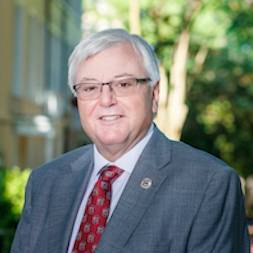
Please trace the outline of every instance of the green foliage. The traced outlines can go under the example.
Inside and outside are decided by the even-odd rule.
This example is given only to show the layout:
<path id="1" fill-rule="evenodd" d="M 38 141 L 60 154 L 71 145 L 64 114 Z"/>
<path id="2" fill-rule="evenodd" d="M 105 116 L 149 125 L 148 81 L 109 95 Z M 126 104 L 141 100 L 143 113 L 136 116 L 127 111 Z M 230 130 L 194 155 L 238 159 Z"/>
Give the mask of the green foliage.
<path id="1" fill-rule="evenodd" d="M 189 73 L 188 81 L 193 83 L 192 84 L 188 94 L 188 103 L 190 107 L 190 113 L 183 132 L 183 139 L 216 155 L 223 159 L 236 169 L 242 176 L 246 177 L 253 173 L 253 161 L 249 158 L 253 156 L 253 147 L 252 143 L 253 139 L 253 76 L 252 72 L 253 64 L 253 32 L 252 28 L 253 24 L 252 15 L 253 6 L 248 5 L 240 1 L 233 1 L 229 2 L 223 1 L 219 7 L 230 19 L 229 26 L 226 26 L 225 33 L 227 43 L 222 48 L 210 48 L 209 53 L 202 72 L 198 76 Z"/>
<path id="2" fill-rule="evenodd" d="M 8 200 L 11 203 L 12 209 L 11 208 L 12 213 L 18 216 L 20 215 L 23 206 L 24 198 L 24 187 L 27 181 L 28 177 L 30 173 L 30 170 L 26 169 L 21 171 L 19 168 L 15 167 L 6 173 L 5 186 L 4 198 Z"/>
<path id="3" fill-rule="evenodd" d="M 9 252 L 9 248 L 21 213 L 22 208 L 24 201 L 24 193 L 25 187 L 30 171 L 29 169 L 22 170 L 17 167 L 7 169 L 5 168 L 0 168 L 0 208 L 1 212 L 0 227 L 0 252 Z"/>
<path id="4" fill-rule="evenodd" d="M 159 57 L 169 76 L 175 46 L 182 30 L 186 28 L 190 31 L 190 44 L 188 61 L 187 92 L 187 103 L 189 107 L 189 114 L 183 130 L 182 140 L 207 151 L 223 159 L 245 177 L 253 173 L 253 161 L 248 157 L 253 157 L 253 76 L 252 72 L 253 66 L 253 21 L 252 16 L 253 6 L 244 1 L 222 1 L 218 0 L 202 1 L 200 7 L 189 20 L 187 7 L 191 8 L 188 1 L 147 1 L 142 10 L 147 15 L 142 15 L 142 34 L 154 45 Z M 195 68 L 196 56 L 204 47 L 208 53 L 198 73 Z"/>
<path id="5" fill-rule="evenodd" d="M 196 44 L 202 45 L 204 44 L 210 48 L 219 48 L 224 47 L 227 43 L 226 32 L 227 28 L 230 24 L 230 19 L 228 15 L 228 14 L 221 10 L 213 9 L 206 9 L 200 13 L 194 22 L 192 32 L 193 32 L 192 37 L 192 41 L 193 39 Z"/>
<path id="6" fill-rule="evenodd" d="M 153 45 L 169 78 L 173 56 L 178 39 L 183 30 L 187 29 L 190 34 L 190 44 L 188 57 L 187 90 L 187 103 L 189 107 L 189 113 L 183 131 L 182 140 L 207 151 L 223 159 L 245 177 L 253 173 L 253 163 L 251 157 L 253 157 L 253 75 L 253 21 L 252 17 L 253 9 L 252 1 L 230 0 L 195 0 L 191 1 L 157 0 L 139 0 L 140 8 L 141 31 L 144 38 Z M 107 0 L 107 4 L 113 10 L 113 17 L 121 21 L 128 29 L 128 15 L 129 1 Z M 196 58 L 203 49 L 208 53 L 199 67 Z M 111 15 L 109 11 L 97 13 L 96 24 L 100 18 L 107 19 Z M 106 3 L 101 0 L 89 1 L 89 7 L 95 12 L 98 3 Z"/>

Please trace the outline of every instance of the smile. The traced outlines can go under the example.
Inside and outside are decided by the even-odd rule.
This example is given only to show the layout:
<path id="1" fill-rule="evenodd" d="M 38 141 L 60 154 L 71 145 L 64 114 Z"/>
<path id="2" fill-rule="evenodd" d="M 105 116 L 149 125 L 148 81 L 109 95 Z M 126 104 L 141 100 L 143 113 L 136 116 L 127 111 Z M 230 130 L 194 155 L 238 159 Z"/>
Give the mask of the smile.
<path id="1" fill-rule="evenodd" d="M 113 121 L 118 119 L 122 117 L 123 116 L 117 115 L 110 115 L 106 116 L 102 116 L 98 118 L 101 120 L 108 121 Z"/>

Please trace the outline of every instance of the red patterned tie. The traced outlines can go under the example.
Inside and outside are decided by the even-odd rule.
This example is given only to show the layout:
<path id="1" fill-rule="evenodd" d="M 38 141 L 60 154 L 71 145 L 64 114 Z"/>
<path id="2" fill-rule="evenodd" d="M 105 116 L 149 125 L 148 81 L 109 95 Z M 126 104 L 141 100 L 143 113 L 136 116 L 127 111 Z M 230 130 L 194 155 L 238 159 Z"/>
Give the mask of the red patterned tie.
<path id="1" fill-rule="evenodd" d="M 102 171 L 88 199 L 84 214 L 75 242 L 72 253 L 93 253 L 98 243 L 105 228 L 110 209 L 110 202 L 112 190 L 112 185 L 113 181 L 117 179 L 121 174 L 124 171 L 117 167 L 112 165 L 107 167 L 106 169 Z"/>

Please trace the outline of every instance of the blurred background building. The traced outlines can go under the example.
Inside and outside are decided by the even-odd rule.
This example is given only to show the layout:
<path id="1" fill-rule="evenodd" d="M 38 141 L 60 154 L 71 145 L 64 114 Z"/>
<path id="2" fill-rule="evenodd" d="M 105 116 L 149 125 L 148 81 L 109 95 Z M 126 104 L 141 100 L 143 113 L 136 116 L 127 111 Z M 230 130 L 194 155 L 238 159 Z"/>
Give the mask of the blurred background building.
<path id="1" fill-rule="evenodd" d="M 67 60 L 70 52 L 81 36 L 81 22 L 82 8 L 80 0 L 0 0 L 0 7 L 1 12 L 0 19 L 1 26 L 0 53 L 0 155 L 1 163 L 7 166 L 34 167 L 48 160 L 65 151 L 71 143 L 68 138 L 75 126 L 75 120 L 71 119 L 71 95 L 67 87 Z"/>

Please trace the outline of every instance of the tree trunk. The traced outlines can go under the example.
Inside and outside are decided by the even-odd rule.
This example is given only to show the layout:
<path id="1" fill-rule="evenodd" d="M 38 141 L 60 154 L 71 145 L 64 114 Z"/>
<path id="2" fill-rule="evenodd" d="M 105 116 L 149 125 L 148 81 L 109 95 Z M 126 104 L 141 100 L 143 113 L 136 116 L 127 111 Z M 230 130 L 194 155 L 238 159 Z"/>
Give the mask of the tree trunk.
<path id="1" fill-rule="evenodd" d="M 208 54 L 208 48 L 205 46 L 201 46 L 195 57 L 195 64 L 193 72 L 196 74 L 197 74 L 201 73 L 203 66 Z"/>
<path id="2" fill-rule="evenodd" d="M 176 46 L 171 69 L 170 82 L 170 88 L 169 92 L 163 87 L 168 85 L 164 79 L 164 75 L 161 75 L 160 99 L 158 115 L 157 119 L 157 123 L 167 136 L 172 139 L 179 140 L 181 136 L 183 126 L 188 112 L 188 108 L 185 103 L 186 93 L 186 88 L 187 62 L 189 43 L 189 32 L 186 28 L 181 34 L 179 38 L 178 42 Z M 167 99 L 165 96 L 168 92 Z"/>
<path id="3" fill-rule="evenodd" d="M 159 107 L 156 122 L 159 127 L 169 138 L 177 140 L 180 139 L 185 120 L 189 109 L 185 103 L 186 97 L 186 88 L 187 66 L 187 62 L 189 46 L 189 40 L 190 34 L 188 28 L 192 17 L 199 9 L 201 5 L 201 1 L 197 0 L 189 0 L 190 8 L 185 17 L 185 28 L 180 35 L 178 42 L 176 45 L 170 75 L 170 86 L 168 90 L 168 82 L 164 68 L 160 66 L 161 77 L 160 86 L 160 90 Z M 140 13 L 139 0 L 129 0 L 129 24 L 131 33 L 141 34 L 140 21 Z M 196 68 L 199 69 L 206 55 L 206 51 L 204 49 L 196 60 L 197 65 Z"/>
<path id="4" fill-rule="evenodd" d="M 129 3 L 129 20 L 130 32 L 136 34 L 140 35 L 141 34 L 140 17 L 140 13 L 139 0 L 130 0 Z"/>

